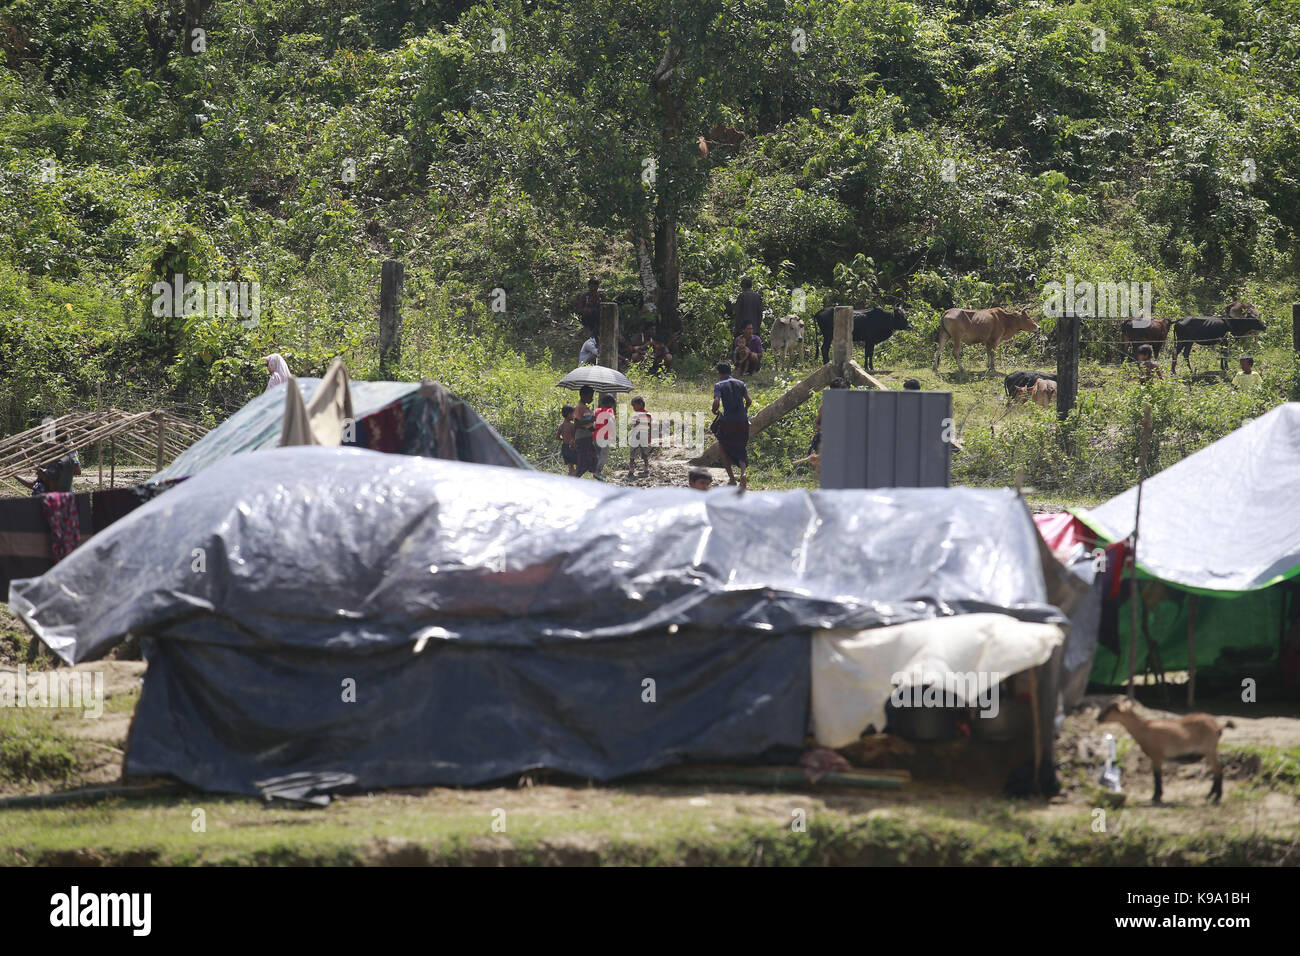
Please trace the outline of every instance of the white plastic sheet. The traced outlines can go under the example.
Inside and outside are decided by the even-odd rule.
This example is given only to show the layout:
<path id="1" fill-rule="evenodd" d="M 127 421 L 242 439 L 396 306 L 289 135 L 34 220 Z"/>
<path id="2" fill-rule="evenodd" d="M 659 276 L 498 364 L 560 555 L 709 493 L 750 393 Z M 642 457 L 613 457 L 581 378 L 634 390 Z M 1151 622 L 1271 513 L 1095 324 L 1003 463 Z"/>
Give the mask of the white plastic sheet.
<path id="1" fill-rule="evenodd" d="M 1300 403 L 1290 403 L 1276 408 L 1147 480 L 1143 489 L 1138 552 L 1139 567 L 1157 577 L 1185 587 L 1228 592 L 1260 589 L 1294 574 L 1300 565 Z M 1137 497 L 1136 486 L 1091 511 L 1077 513 L 1089 526 L 1112 541 L 1129 536 L 1134 526 Z"/>
<path id="2" fill-rule="evenodd" d="M 978 613 L 931 619 L 860 631 L 834 630 L 814 634 L 811 643 L 812 705 L 817 743 L 835 749 L 855 742 L 869 723 L 883 726 L 886 705 L 894 688 L 892 677 L 897 674 L 907 675 L 901 686 L 924 685 L 932 681 L 943 687 L 951 674 L 984 674 L 997 681 L 1046 662 L 1063 639 L 1064 631 L 1054 624 L 1027 623 L 1003 614 Z"/>

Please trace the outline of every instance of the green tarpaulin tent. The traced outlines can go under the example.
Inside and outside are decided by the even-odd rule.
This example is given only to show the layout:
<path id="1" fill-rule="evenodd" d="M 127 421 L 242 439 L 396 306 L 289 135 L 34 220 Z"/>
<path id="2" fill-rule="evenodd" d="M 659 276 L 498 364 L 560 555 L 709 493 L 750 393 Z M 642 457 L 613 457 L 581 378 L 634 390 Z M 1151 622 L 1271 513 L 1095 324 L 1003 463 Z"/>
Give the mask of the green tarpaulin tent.
<path id="1" fill-rule="evenodd" d="M 373 448 L 377 446 L 365 440 L 370 431 L 368 423 L 382 419 L 398 431 L 391 446 L 376 449 L 428 456 L 437 454 L 432 441 L 442 406 L 434 383 L 351 381 L 350 386 L 357 427 L 357 445 Z M 194 475 L 228 456 L 278 446 L 284 415 L 286 387 L 277 386 L 262 393 L 176 458 L 168 467 L 149 480 L 157 482 Z M 448 394 L 446 399 L 454 418 L 459 460 L 529 469 L 527 461 L 470 406 Z M 295 380 L 305 403 L 310 401 L 321 382 L 318 378 L 300 377 Z"/>
<path id="2" fill-rule="evenodd" d="M 1300 437 L 1300 403 L 1284 404 L 1147 480 L 1143 486 L 1137 557 L 1149 632 L 1167 671 L 1188 667 L 1188 618 L 1195 606 L 1195 655 L 1198 668 L 1217 664 L 1226 673 L 1248 674 L 1252 667 L 1276 661 L 1284 639 L 1300 610 Z M 1137 502 L 1136 486 L 1093 510 L 1075 513 L 1104 540 L 1115 541 L 1132 533 Z M 1127 674 L 1128 608 L 1118 617 L 1122 646 L 1118 668 L 1114 653 L 1099 647 L 1092 679 L 1108 682 L 1114 673 Z"/>

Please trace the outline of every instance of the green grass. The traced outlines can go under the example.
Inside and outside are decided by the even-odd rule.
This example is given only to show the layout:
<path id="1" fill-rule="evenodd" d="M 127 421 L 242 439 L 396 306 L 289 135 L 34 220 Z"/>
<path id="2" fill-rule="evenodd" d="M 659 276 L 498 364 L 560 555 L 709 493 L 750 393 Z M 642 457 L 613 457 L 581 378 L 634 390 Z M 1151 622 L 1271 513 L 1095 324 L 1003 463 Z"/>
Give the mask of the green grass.
<path id="1" fill-rule="evenodd" d="M 0 782 L 17 783 L 63 782 L 72 778 L 80 766 L 85 746 L 56 727 L 50 711 L 0 708 Z"/>
<path id="2" fill-rule="evenodd" d="M 260 807 L 255 801 L 196 794 L 187 800 L 117 801 L 76 808 L 0 811 L 0 864 L 100 864 L 343 865 L 368 862 L 453 864 L 823 865 L 1223 865 L 1295 863 L 1296 851 L 1290 840 L 1237 829 L 1174 835 L 1143 825 L 1116 826 L 1106 835 L 1092 832 L 1090 808 L 1051 823 L 1034 820 L 1012 806 L 999 804 L 980 814 L 950 814 L 942 811 L 872 814 L 825 806 L 819 797 L 787 794 L 766 795 L 763 812 L 729 816 L 722 812 L 737 795 L 710 793 L 710 810 L 664 801 L 672 792 L 654 794 L 651 808 L 634 787 L 624 791 L 599 791 L 604 807 L 583 811 L 516 808 L 521 792 L 494 792 L 507 807 L 504 832 L 494 832 L 490 799 L 474 811 L 455 807 L 459 791 L 432 791 L 427 797 L 389 794 L 341 799 L 325 809 L 295 810 Z M 793 830 L 787 804 L 807 809 L 807 832 Z M 205 831 L 194 830 L 201 809 Z"/>
<path id="3" fill-rule="evenodd" d="M 1245 744 L 1221 751 L 1221 758 L 1225 763 L 1243 759 L 1258 761 L 1258 771 L 1251 780 L 1250 786 L 1257 790 L 1282 792 L 1300 801 L 1300 747 L 1284 748 L 1263 745 Z"/>
<path id="4" fill-rule="evenodd" d="M 1267 389 L 1255 396 L 1241 395 L 1224 384 L 1192 384 L 1181 375 L 1144 394 L 1132 382 L 1131 367 L 1085 361 L 1080 366 L 1080 400 L 1071 426 L 1075 447 L 1073 455 L 1063 452 L 1055 410 L 1029 405 L 1008 406 L 1002 378 L 1013 369 L 1052 369 L 1030 350 L 1002 349 L 994 375 L 968 362 L 966 372 L 958 373 L 947 354 L 938 374 L 900 350 L 896 361 L 887 354 L 878 356 L 875 377 L 889 388 L 900 388 L 907 378 L 918 378 L 924 389 L 950 391 L 953 396 L 953 415 L 961 445 L 953 457 L 953 483 L 978 487 L 1012 487 L 1020 477 L 1028 504 L 1044 510 L 1095 506 L 1136 483 L 1140 403 L 1153 402 L 1155 428 L 1150 446 L 1149 473 L 1154 473 L 1209 444 L 1286 398 L 1290 359 L 1280 350 L 1260 350 L 1259 363 L 1268 370 Z M 757 489 L 817 488 L 819 479 L 813 466 L 791 464 L 808 452 L 820 399 L 815 396 L 750 442 L 750 487 Z M 654 379 L 635 367 L 628 373 L 653 414 L 701 412 L 705 422 L 711 420 L 713 374 L 706 370 Z M 807 363 L 799 369 L 776 371 L 768 366 L 746 381 L 754 401 L 751 416 L 815 368 Z M 626 465 L 626 452 L 616 448 L 611 458 L 615 468 Z M 558 452 L 541 465 L 560 472 Z M 1204 354 L 1198 356 L 1199 368 L 1208 367 L 1213 361 Z"/>

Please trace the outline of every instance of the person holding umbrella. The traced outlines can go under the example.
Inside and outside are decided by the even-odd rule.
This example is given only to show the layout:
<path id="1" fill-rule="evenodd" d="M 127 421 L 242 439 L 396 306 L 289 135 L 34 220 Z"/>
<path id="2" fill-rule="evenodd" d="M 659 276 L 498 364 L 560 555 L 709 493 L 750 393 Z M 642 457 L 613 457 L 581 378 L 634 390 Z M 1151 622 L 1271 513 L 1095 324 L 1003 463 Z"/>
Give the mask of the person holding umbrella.
<path id="1" fill-rule="evenodd" d="M 595 419 L 591 406 L 595 393 L 591 386 L 583 386 L 579 392 L 579 402 L 575 408 L 573 416 L 577 452 L 576 473 L 575 477 L 580 477 L 589 472 L 596 476 L 599 465 L 598 454 L 594 441 Z"/>
<path id="2" fill-rule="evenodd" d="M 574 409 L 573 422 L 575 427 L 576 465 L 576 478 L 589 472 L 599 479 L 604 464 L 595 437 L 596 426 L 605 424 L 605 419 L 615 417 L 614 393 L 631 392 L 634 388 L 625 375 L 615 369 L 597 365 L 584 365 L 572 370 L 557 383 L 558 387 L 579 390 L 579 400 Z M 597 390 L 601 394 L 603 410 L 598 421 L 592 407 Z M 608 428 L 612 436 L 614 428 L 612 424 Z"/>

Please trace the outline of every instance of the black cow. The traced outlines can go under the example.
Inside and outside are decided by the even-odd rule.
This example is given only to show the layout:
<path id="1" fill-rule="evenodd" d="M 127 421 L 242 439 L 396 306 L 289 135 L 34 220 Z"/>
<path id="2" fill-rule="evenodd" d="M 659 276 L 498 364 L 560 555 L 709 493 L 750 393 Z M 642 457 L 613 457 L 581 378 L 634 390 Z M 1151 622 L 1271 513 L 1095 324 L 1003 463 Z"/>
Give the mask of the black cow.
<path id="1" fill-rule="evenodd" d="M 1004 379 L 1004 385 L 1009 399 L 1015 399 L 1019 388 L 1032 388 L 1037 379 L 1044 378 L 1056 382 L 1058 376 L 1054 373 L 1045 373 L 1034 371 L 1022 371 L 1011 372 Z"/>
<path id="2" fill-rule="evenodd" d="M 888 339 L 893 332 L 912 329 L 905 312 L 900 306 L 890 310 L 877 306 L 866 310 L 853 310 L 852 342 L 863 342 L 867 370 L 873 370 L 874 347 Z M 833 333 L 833 307 L 827 307 L 816 313 L 814 317 L 822 338 L 822 359 L 824 364 L 828 362 Z"/>
<path id="3" fill-rule="evenodd" d="M 1214 345 L 1219 343 L 1229 334 L 1237 338 L 1265 331 L 1265 324 L 1260 318 L 1247 316 L 1242 318 L 1226 317 L 1187 317 L 1177 320 L 1174 324 L 1175 345 L 1171 367 L 1171 374 L 1175 373 L 1179 353 L 1184 356 L 1190 369 L 1190 354 L 1193 344 Z M 1226 361 L 1220 364 L 1226 369 Z"/>

